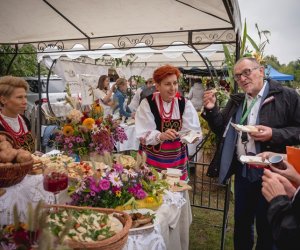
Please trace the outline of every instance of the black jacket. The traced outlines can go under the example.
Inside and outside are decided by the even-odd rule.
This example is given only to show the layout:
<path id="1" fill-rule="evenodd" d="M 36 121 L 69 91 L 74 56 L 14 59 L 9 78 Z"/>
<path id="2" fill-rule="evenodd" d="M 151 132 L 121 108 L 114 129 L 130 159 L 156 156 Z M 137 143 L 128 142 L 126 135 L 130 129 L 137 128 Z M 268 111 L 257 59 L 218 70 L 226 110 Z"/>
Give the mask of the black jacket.
<path id="1" fill-rule="evenodd" d="M 293 202 L 286 196 L 278 196 L 271 200 L 268 212 L 268 219 L 272 227 L 272 231 L 273 237 L 279 249 L 286 250 L 296 250 L 300 249 L 300 190 L 296 195 Z"/>
<path id="2" fill-rule="evenodd" d="M 286 151 L 285 147 L 288 145 L 300 145 L 300 97 L 295 90 L 285 87 L 276 81 L 269 80 L 269 92 L 264 100 L 259 112 L 259 117 L 260 125 L 268 126 L 272 128 L 272 139 L 269 141 L 261 142 L 261 152 L 266 151 L 271 151 L 281 153 L 285 153 Z M 211 129 L 218 137 L 221 141 L 225 129 L 231 117 L 234 117 L 239 107 L 243 102 L 245 97 L 244 93 L 232 94 L 226 106 L 220 113 L 218 107 L 215 107 L 211 110 L 206 110 L 202 116 L 206 119 Z M 222 142 L 217 149 L 216 153 L 208 172 L 209 176 L 214 177 L 218 176 L 219 161 L 222 144 Z"/>

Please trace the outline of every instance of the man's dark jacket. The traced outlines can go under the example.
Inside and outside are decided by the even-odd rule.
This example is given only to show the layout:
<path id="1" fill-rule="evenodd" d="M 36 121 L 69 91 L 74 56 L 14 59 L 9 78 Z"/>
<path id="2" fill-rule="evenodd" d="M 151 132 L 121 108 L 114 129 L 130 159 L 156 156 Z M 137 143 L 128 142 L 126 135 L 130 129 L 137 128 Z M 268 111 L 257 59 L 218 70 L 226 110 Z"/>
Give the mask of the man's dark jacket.
<path id="1" fill-rule="evenodd" d="M 268 80 L 269 84 L 269 92 L 262 102 L 259 114 L 259 125 L 267 126 L 272 128 L 272 138 L 270 141 L 260 142 L 260 152 L 267 151 L 271 151 L 281 153 L 285 153 L 286 151 L 285 147 L 288 145 L 300 145 L 300 97 L 295 90 L 283 86 L 276 81 Z M 235 116 L 239 108 L 242 104 L 245 98 L 245 93 L 239 93 L 231 95 L 226 107 L 220 112 L 218 107 L 215 106 L 212 110 L 205 110 L 202 115 L 207 121 L 212 131 L 217 135 L 221 142 L 218 147 L 216 153 L 208 170 L 207 174 L 212 177 L 217 177 L 219 174 L 221 157 L 224 139 L 222 137 L 230 119 Z M 228 168 L 228 172 L 233 170 Z M 223 183 L 225 180 L 221 180 Z M 235 147 L 236 142 L 234 142 Z"/>

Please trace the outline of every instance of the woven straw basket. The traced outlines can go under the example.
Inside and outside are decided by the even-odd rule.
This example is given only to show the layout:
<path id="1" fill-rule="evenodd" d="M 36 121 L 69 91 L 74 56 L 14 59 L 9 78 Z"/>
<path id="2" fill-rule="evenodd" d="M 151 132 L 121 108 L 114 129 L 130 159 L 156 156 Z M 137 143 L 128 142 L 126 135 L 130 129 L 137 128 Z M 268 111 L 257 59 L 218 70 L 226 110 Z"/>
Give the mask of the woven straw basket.
<path id="1" fill-rule="evenodd" d="M 0 163 L 0 187 L 8 187 L 16 184 L 22 181 L 27 174 L 28 173 L 32 170 L 33 164 L 33 159 L 27 162 L 10 164 L 4 163 Z M 14 138 L 8 133 L 3 131 L 0 131 L 0 135 L 2 135 L 6 136 L 7 141 L 9 141 L 13 146 L 16 149 L 20 148 L 18 144 Z"/>
<path id="2" fill-rule="evenodd" d="M 110 238 L 95 242 L 91 243 L 74 241 L 70 240 L 67 241 L 68 246 L 74 249 L 78 250 L 82 249 L 94 250 L 98 249 L 105 250 L 121 250 L 127 242 L 129 230 L 130 229 L 132 224 L 132 220 L 131 218 L 127 213 L 113 209 L 101 208 L 85 207 L 81 207 L 65 205 L 46 205 L 46 207 L 51 208 L 71 209 L 74 210 L 92 210 L 108 214 L 115 213 L 119 215 L 122 215 L 125 221 L 126 222 L 122 222 L 123 226 L 123 229 L 119 232 Z"/>

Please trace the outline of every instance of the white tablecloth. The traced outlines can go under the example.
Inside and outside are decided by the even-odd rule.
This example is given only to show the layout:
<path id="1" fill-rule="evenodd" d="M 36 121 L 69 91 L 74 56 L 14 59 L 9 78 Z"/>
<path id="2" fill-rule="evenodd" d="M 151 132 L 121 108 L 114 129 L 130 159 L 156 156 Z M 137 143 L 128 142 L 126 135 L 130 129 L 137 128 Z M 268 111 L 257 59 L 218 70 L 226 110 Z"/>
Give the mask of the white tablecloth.
<path id="1" fill-rule="evenodd" d="M 121 124 L 121 125 L 124 129 L 128 139 L 122 143 L 117 142 L 116 147 L 118 152 L 121 152 L 129 150 L 133 150 L 137 151 L 139 148 L 139 140 L 136 138 L 135 125 L 129 125 Z"/>
<path id="2" fill-rule="evenodd" d="M 121 143 L 118 142 L 116 145 L 117 151 L 120 152 L 131 150 L 133 150 L 137 151 L 139 148 L 139 140 L 136 138 L 135 125 L 131 125 L 121 124 L 122 128 L 123 127 L 128 138 L 128 140 Z M 188 144 L 188 149 L 189 155 L 193 155 L 195 152 L 198 142 L 194 144 Z"/>
<path id="3" fill-rule="evenodd" d="M 166 249 L 183 250 L 188 250 L 189 242 L 189 228 L 192 221 L 192 217 L 188 193 L 187 191 L 183 192 L 174 193 L 167 191 L 164 197 L 164 201 L 160 208 L 156 212 L 156 214 L 158 221 L 153 231 L 147 232 L 140 234 L 129 235 L 128 241 L 123 250 L 162 250 Z M 38 203 L 39 200 L 43 200 L 48 203 L 53 203 L 54 197 L 52 193 L 43 190 L 43 175 L 27 175 L 22 182 L 11 187 L 6 188 L 6 193 L 0 197 L 0 225 L 13 223 L 13 208 L 14 204 L 17 204 L 21 218 L 21 221 L 26 221 L 27 210 L 27 206 L 29 202 L 34 206 Z M 68 198 L 66 191 L 62 191 L 58 196 L 58 203 L 64 203 Z"/>

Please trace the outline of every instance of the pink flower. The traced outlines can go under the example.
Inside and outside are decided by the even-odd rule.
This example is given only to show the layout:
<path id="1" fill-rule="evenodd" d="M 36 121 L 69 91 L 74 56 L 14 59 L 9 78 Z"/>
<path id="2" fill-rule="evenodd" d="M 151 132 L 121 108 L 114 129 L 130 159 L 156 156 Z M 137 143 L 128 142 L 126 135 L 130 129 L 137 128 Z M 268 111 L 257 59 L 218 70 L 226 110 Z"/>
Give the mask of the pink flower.
<path id="1" fill-rule="evenodd" d="M 109 189 L 110 187 L 110 182 L 106 179 L 101 179 L 99 185 L 100 188 L 105 191 Z"/>
<path id="2" fill-rule="evenodd" d="M 146 198 L 147 194 L 143 189 L 138 189 L 135 194 L 135 195 L 137 199 L 142 199 Z"/>
<path id="3" fill-rule="evenodd" d="M 122 173 L 123 169 L 123 166 L 121 164 L 117 163 L 113 165 L 113 168 L 117 171 L 115 172 Z"/>
<path id="4" fill-rule="evenodd" d="M 90 187 L 91 191 L 97 192 L 96 193 L 101 191 L 101 188 L 99 184 L 99 181 L 94 179 L 92 176 L 90 179 Z"/>
<path id="5" fill-rule="evenodd" d="M 113 186 L 119 187 L 123 186 L 123 184 L 118 174 L 114 172 L 109 175 L 109 179 Z"/>

